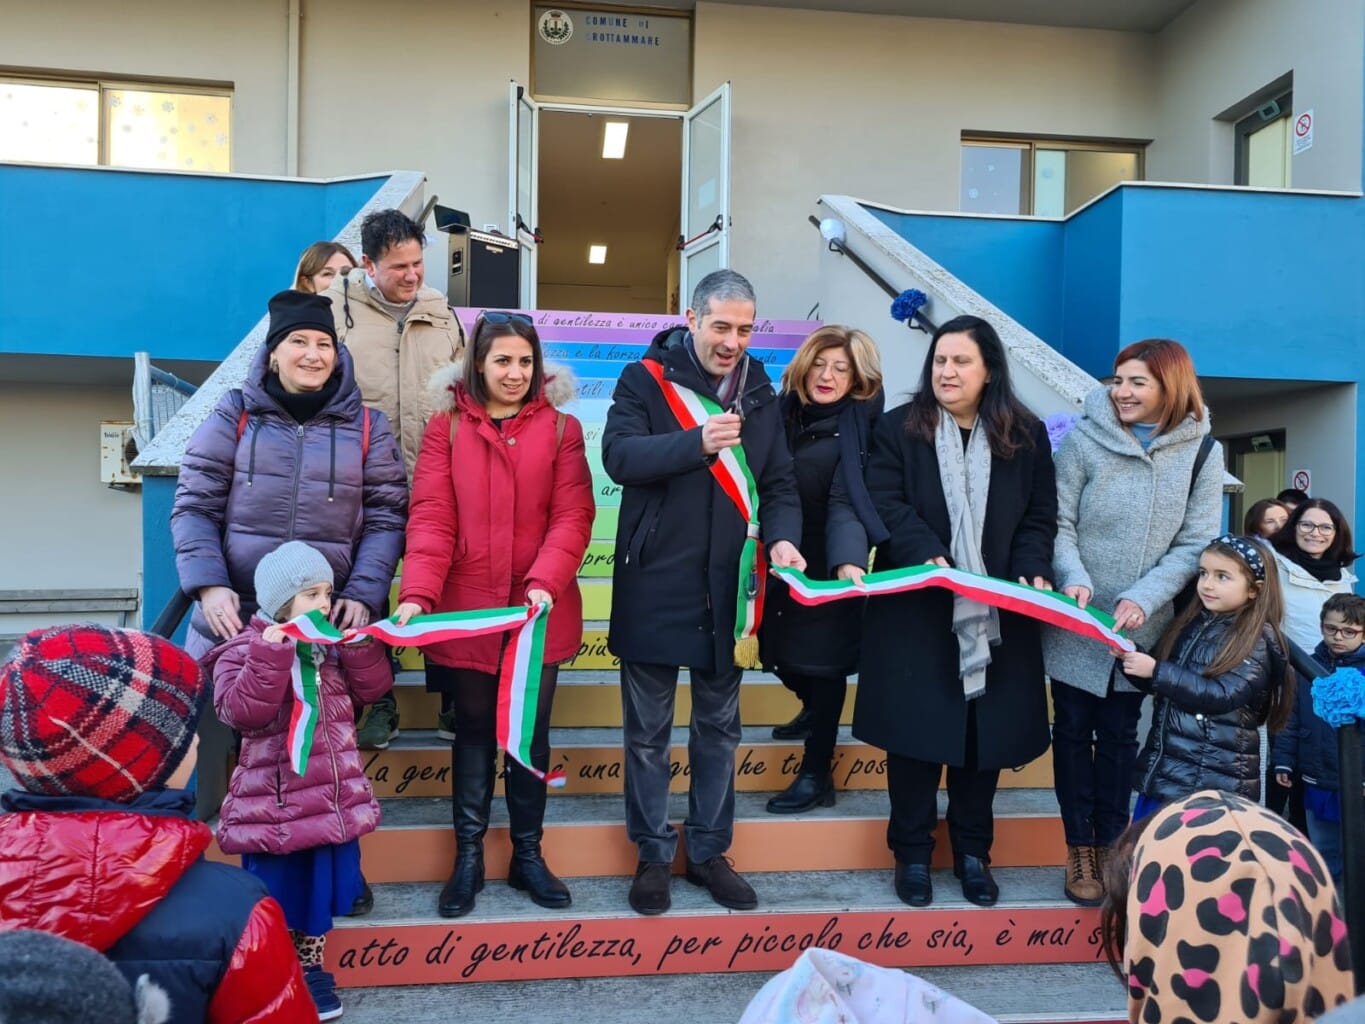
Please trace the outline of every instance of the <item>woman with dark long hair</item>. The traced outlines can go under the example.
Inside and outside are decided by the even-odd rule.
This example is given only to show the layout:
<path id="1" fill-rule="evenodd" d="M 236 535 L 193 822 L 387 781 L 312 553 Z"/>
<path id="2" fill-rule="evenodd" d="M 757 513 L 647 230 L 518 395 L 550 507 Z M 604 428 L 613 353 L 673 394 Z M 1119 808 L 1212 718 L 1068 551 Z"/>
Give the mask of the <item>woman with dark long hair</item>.
<path id="1" fill-rule="evenodd" d="M 947 765 L 948 823 L 955 870 L 967 899 L 979 905 L 993 905 L 999 893 L 988 867 L 993 836 L 993 800 L 1000 770 L 1028 763 L 1047 749 L 1048 733 L 1040 632 L 1037 622 L 933 588 L 867 602 L 853 735 L 887 752 L 887 781 L 891 804 L 887 841 L 896 858 L 894 888 L 901 901 L 924 907 L 933 899 L 929 870 L 937 818 L 936 796 L 942 768 Z M 1056 524 L 1056 487 L 1047 430 L 1014 395 L 1004 346 L 989 322 L 963 315 L 942 325 L 935 333 L 923 366 L 919 389 L 910 402 L 886 413 L 876 427 L 867 473 L 868 489 L 890 537 L 877 549 L 877 570 L 932 564 L 953 567 L 1049 589 Z"/>
<path id="2" fill-rule="evenodd" d="M 475 323 L 466 360 L 432 377 L 432 402 L 438 409 L 426 427 L 414 473 L 411 508 L 396 618 L 403 624 L 413 615 L 549 603 L 550 607 L 531 754 L 532 765 L 542 773 L 549 768 L 549 719 L 559 664 L 575 656 L 581 641 L 583 607 L 576 576 L 590 536 L 594 504 L 582 429 L 577 419 L 556 410 L 576 395 L 568 369 L 544 364 L 540 339 L 529 317 L 519 313 L 486 312 Z M 427 645 L 428 685 L 448 697 L 455 715 L 451 781 L 456 852 L 452 873 L 438 899 L 438 912 L 447 918 L 469 914 L 484 883 L 483 840 L 488 824 L 495 777 L 498 676 L 506 645 L 506 633 Z M 541 851 L 546 784 L 520 764 L 507 757 L 505 790 L 513 852 L 506 880 L 541 906 L 558 910 L 571 904 L 570 892 L 547 866 Z"/>
<path id="3" fill-rule="evenodd" d="M 1171 339 L 1150 339 L 1125 347 L 1115 358 L 1113 377 L 1085 397 L 1084 414 L 1057 449 L 1056 458 L 1059 513 L 1054 582 L 1069 597 L 1113 613 L 1118 626 L 1143 650 L 1154 646 L 1176 614 L 1172 602 L 1197 571 L 1199 554 L 1221 525 L 1222 451 L 1213 438 L 1194 366 L 1185 348 Z M 1098 906 L 1103 898 L 1102 863 L 1109 847 L 1128 824 L 1138 748 L 1137 733 L 1144 695 L 1115 670 L 1114 658 L 1105 646 L 1058 629 L 1044 629 L 1044 649 L 1053 705 L 1053 774 L 1067 847 L 1064 895 L 1081 906 Z"/>
<path id="4" fill-rule="evenodd" d="M 1244 518 L 1243 532 L 1245 536 L 1268 540 L 1281 530 L 1287 521 L 1291 510 L 1282 502 L 1272 498 L 1258 500 L 1248 509 Z"/>

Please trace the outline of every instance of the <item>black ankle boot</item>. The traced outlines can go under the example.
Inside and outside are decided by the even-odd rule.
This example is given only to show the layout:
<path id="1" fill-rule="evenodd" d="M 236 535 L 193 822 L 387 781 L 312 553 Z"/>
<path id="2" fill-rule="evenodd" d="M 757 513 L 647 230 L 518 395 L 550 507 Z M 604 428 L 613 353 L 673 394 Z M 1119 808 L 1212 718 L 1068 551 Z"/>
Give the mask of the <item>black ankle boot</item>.
<path id="1" fill-rule="evenodd" d="M 452 749 L 452 801 L 457 850 L 452 874 L 441 892 L 438 902 L 438 914 L 450 918 L 464 916 L 474 908 L 476 895 L 484 886 L 483 839 L 487 829 L 494 781 L 494 766 L 495 752 L 494 748 L 455 745 Z"/>
<path id="2" fill-rule="evenodd" d="M 805 704 L 793 719 L 786 723 L 773 727 L 772 732 L 772 738 L 779 740 L 804 740 L 810 735 L 812 722 L 812 714 Z"/>
<path id="3" fill-rule="evenodd" d="M 563 882 L 547 867 L 541 849 L 544 813 L 547 797 L 546 784 L 509 758 L 505 782 L 505 791 L 510 821 L 510 836 L 513 848 L 507 879 L 509 886 L 529 894 L 534 903 L 544 908 L 557 909 L 568 907 L 572 902 L 570 892 Z M 544 759 L 548 767 L 548 753 Z"/>
<path id="4" fill-rule="evenodd" d="M 835 793 L 832 775 L 829 771 L 821 772 L 807 771 L 803 768 L 787 789 L 767 801 L 766 808 L 769 813 L 788 814 L 804 812 L 817 806 L 830 807 L 835 805 Z"/>

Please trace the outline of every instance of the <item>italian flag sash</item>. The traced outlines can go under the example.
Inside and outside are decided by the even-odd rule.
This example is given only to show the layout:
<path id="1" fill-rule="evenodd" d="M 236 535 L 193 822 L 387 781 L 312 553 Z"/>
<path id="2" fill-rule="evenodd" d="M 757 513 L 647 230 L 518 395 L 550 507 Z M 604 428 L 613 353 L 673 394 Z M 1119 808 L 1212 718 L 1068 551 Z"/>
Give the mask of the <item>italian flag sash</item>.
<path id="1" fill-rule="evenodd" d="M 1117 650 L 1130 652 L 1136 649 L 1133 642 L 1119 633 L 1111 616 L 1092 608 L 1081 609 L 1073 599 L 1057 592 L 1038 590 L 1025 585 L 954 568 L 926 565 L 867 574 L 860 585 L 842 580 L 811 580 L 801 572 L 791 568 L 775 568 L 771 571 L 787 583 L 794 601 L 811 607 L 839 600 L 908 592 L 933 587 L 944 588 L 975 601 L 1031 618 L 1100 642 Z"/>
<path id="2" fill-rule="evenodd" d="M 734 664 L 749 667 L 758 659 L 757 632 L 762 618 L 767 565 L 760 536 L 758 489 L 742 445 L 721 450 L 709 469 L 724 494 L 735 507 L 746 525 L 746 534 L 739 565 L 734 634 Z M 724 410 L 711 398 L 665 379 L 663 364 L 653 360 L 643 360 L 642 365 L 659 386 L 671 413 L 684 431 L 702 426 L 710 416 L 723 414 Z"/>
<path id="3" fill-rule="evenodd" d="M 295 671 L 295 700 L 289 728 L 289 748 L 295 772 L 302 776 L 319 718 L 316 669 L 312 667 L 312 644 L 330 645 L 353 643 L 372 637 L 392 645 L 421 647 L 429 644 L 503 632 L 513 633 L 504 650 L 498 684 L 497 743 L 516 761 L 550 786 L 565 786 L 565 776 L 561 767 L 542 773 L 531 764 L 531 744 L 536 724 L 548 606 L 541 604 L 530 608 L 526 606 L 415 616 L 401 627 L 391 617 L 360 629 L 341 632 L 316 610 L 282 624 L 283 631 L 300 644 Z M 306 679 L 305 664 L 312 672 L 311 704 Z"/>

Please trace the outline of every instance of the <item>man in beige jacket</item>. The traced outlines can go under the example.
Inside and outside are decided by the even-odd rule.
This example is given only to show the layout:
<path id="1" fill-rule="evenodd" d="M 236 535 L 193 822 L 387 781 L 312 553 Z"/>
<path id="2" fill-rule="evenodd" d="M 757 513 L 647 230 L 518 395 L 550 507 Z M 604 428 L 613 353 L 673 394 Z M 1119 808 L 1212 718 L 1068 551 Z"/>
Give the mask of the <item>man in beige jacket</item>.
<path id="1" fill-rule="evenodd" d="M 334 279 L 326 295 L 331 299 L 338 340 L 351 352 L 357 382 L 366 405 L 384 412 L 398 435 L 410 481 L 427 420 L 432 412 L 425 390 L 432 373 L 457 359 L 465 347 L 462 328 L 440 291 L 424 286 L 423 228 L 397 209 L 372 212 L 362 223 L 362 266 Z"/>
<path id="2" fill-rule="evenodd" d="M 426 392 L 430 375 L 460 357 L 465 343 L 462 327 L 440 292 L 424 286 L 423 228 L 397 209 L 373 212 L 361 223 L 362 267 L 336 277 L 326 294 L 331 301 L 338 341 L 350 350 L 356 379 L 365 405 L 384 412 L 399 439 L 410 484 L 425 426 L 433 410 Z M 396 701 L 392 692 L 375 703 L 357 733 L 362 749 L 384 749 L 399 732 L 399 719 Z"/>

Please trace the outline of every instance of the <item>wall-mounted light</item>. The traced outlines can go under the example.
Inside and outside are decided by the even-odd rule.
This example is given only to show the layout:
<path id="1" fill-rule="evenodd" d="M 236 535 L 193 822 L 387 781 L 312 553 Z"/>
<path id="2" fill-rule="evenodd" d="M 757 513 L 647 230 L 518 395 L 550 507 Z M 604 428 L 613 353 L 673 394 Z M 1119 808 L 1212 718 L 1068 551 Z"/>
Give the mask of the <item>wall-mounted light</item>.
<path id="1" fill-rule="evenodd" d="M 819 229 L 822 236 L 829 244 L 830 251 L 838 252 L 846 240 L 846 228 L 843 222 L 836 218 L 824 218 L 819 223 Z"/>
<path id="2" fill-rule="evenodd" d="M 625 151 L 629 126 L 629 122 L 605 121 L 604 125 L 602 157 L 606 159 L 623 159 Z"/>
<path id="3" fill-rule="evenodd" d="M 606 260 L 607 245 L 589 245 L 588 258 L 589 264 L 604 264 Z"/>

